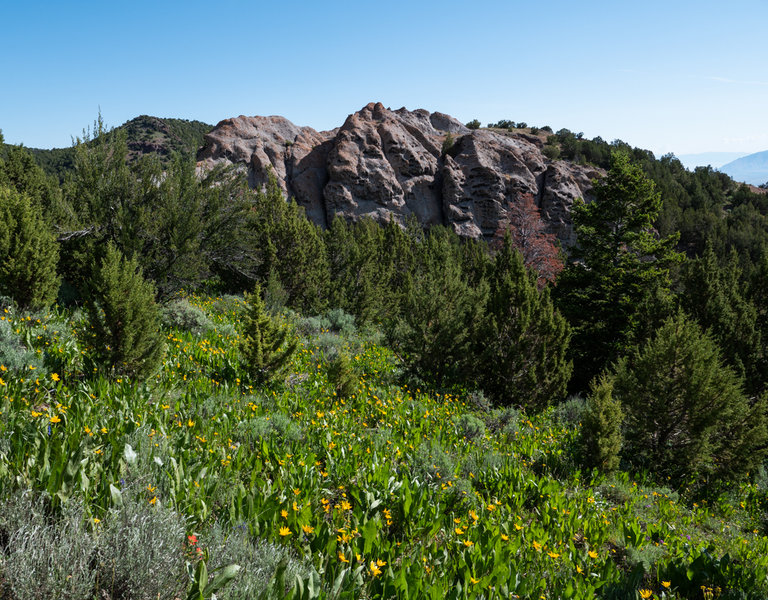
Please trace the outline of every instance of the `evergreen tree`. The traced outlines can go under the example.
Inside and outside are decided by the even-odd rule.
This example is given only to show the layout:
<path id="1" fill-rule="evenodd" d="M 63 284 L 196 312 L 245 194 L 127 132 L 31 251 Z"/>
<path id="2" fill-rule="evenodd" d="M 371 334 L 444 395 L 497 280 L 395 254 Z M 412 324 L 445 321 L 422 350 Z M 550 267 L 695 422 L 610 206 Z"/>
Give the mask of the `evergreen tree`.
<path id="1" fill-rule="evenodd" d="M 571 361 L 565 358 L 571 331 L 564 318 L 555 310 L 547 289 L 539 290 L 536 272 L 525 268 L 522 255 L 513 245 L 511 237 L 507 235 L 500 250 L 495 256 L 489 280 L 490 289 L 486 305 L 484 323 L 475 339 L 476 349 L 479 359 L 476 367 L 478 384 L 498 404 L 524 406 L 528 409 L 541 410 L 564 393 L 571 374 Z"/>
<path id="2" fill-rule="evenodd" d="M 463 272 L 461 260 L 461 249 L 454 234 L 442 228 L 436 227 L 430 230 L 416 250 L 413 275 L 405 286 L 407 293 L 402 300 L 401 312 L 387 323 L 387 332 L 390 343 L 403 360 L 410 372 L 439 386 L 462 382 L 474 370 L 472 344 L 480 325 L 487 294 L 487 284 L 471 285 Z"/>
<path id="3" fill-rule="evenodd" d="M 59 288 L 59 280 L 56 273 L 58 258 L 58 245 L 45 222 L 39 208 L 33 206 L 28 196 L 6 187 L 0 187 L 0 295 L 10 296 L 22 309 L 38 309 L 49 305 L 55 298 Z"/>
<path id="4" fill-rule="evenodd" d="M 258 284 L 253 292 L 244 296 L 247 307 L 243 322 L 243 330 L 240 345 L 240 351 L 242 363 L 252 380 L 258 383 L 265 383 L 281 374 L 287 367 L 292 356 L 296 351 L 298 344 L 295 339 L 289 339 L 290 329 L 280 324 L 267 313 L 261 294 L 261 289 Z"/>
<path id="5" fill-rule="evenodd" d="M 270 273 L 274 272 L 288 295 L 290 305 L 316 313 L 325 308 L 329 271 L 323 237 L 318 227 L 307 219 L 302 208 L 293 200 L 287 201 L 274 176 L 270 175 L 265 191 L 259 191 L 249 221 L 253 242 L 253 252 L 256 258 L 259 282 L 267 283 Z"/>
<path id="6" fill-rule="evenodd" d="M 33 157 L 26 148 L 19 146 L 10 146 L 5 160 L 0 160 L 0 185 L 6 185 L 13 188 L 17 191 L 28 196 L 33 204 L 40 209 L 45 221 L 51 229 L 56 226 L 66 227 L 71 225 L 73 216 L 71 207 L 64 201 L 57 181 L 53 178 L 46 175 L 42 168 L 38 166 Z"/>
<path id="7" fill-rule="evenodd" d="M 747 289 L 742 282 L 738 256 L 733 250 L 727 263 L 721 267 L 711 244 L 707 244 L 704 254 L 699 258 L 687 264 L 683 275 L 684 291 L 680 296 L 682 307 L 702 326 L 718 345 L 725 359 L 745 381 L 747 392 L 753 395 L 759 394 L 763 388 L 762 355 L 763 351 L 760 331 L 757 322 L 757 309 L 746 299 Z"/>
<path id="8" fill-rule="evenodd" d="M 639 167 L 630 163 L 628 154 L 617 152 L 612 155 L 609 173 L 594 185 L 594 202 L 577 201 L 572 209 L 578 245 L 573 249 L 573 261 L 561 274 L 556 291 L 559 307 L 575 329 L 571 346 L 574 365 L 574 388 L 582 391 L 594 376 L 635 343 L 647 337 L 672 309 L 669 272 L 670 266 L 682 259 L 674 249 L 677 235 L 659 239 L 652 227 L 661 207 L 661 197 Z"/>
<path id="9" fill-rule="evenodd" d="M 618 469 L 620 460 L 620 452 L 622 444 L 622 425 L 623 415 L 621 404 L 613 394 L 613 379 L 604 375 L 592 381 L 591 390 L 582 419 L 580 431 L 580 443 L 584 464 L 589 468 L 596 468 L 605 473 L 612 473 Z"/>
<path id="10" fill-rule="evenodd" d="M 681 311 L 667 319 L 651 339 L 618 362 L 614 371 L 614 394 L 621 402 L 625 416 L 623 456 L 631 463 L 662 478 L 669 477 L 677 484 L 684 484 L 696 477 L 700 486 L 720 481 L 737 480 L 756 469 L 765 458 L 767 441 L 765 400 L 750 403 L 742 391 L 742 381 L 730 366 L 725 365 L 715 341 Z"/>
<path id="11" fill-rule="evenodd" d="M 125 259 L 118 249 L 110 242 L 107 246 L 100 267 L 91 284 L 91 301 L 88 305 L 93 329 L 94 354 L 99 364 L 116 373 L 145 380 L 160 367 L 164 351 L 164 336 L 160 328 L 160 310 L 155 301 L 155 289 L 153 284 L 143 278 L 142 271 L 136 259 Z"/>

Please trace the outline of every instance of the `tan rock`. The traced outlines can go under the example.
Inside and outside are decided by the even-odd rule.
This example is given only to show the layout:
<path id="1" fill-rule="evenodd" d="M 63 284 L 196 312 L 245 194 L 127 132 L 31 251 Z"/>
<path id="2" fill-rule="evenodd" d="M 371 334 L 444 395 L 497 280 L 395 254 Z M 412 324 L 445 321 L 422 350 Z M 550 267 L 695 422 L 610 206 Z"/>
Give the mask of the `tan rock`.
<path id="1" fill-rule="evenodd" d="M 413 214 L 425 225 L 445 224 L 467 238 L 491 237 L 506 217 L 507 204 L 529 193 L 535 198 L 551 231 L 567 246 L 574 242 L 569 214 L 574 198 L 587 195 L 597 171 L 561 161 L 550 161 L 541 152 L 541 140 L 535 136 L 485 130 L 470 130 L 448 115 L 424 110 L 390 109 L 373 102 L 350 116 L 340 128 L 324 132 L 297 126 L 282 117 L 239 117 L 222 121 L 208 136 L 198 158 L 204 167 L 223 162 L 244 165 L 252 188 L 264 185 L 271 170 L 284 191 L 306 209 L 308 217 L 325 227 L 337 213 L 352 221 L 367 216 L 383 222 L 393 219 L 401 222 Z M 454 144 L 442 151 L 448 135 Z"/>

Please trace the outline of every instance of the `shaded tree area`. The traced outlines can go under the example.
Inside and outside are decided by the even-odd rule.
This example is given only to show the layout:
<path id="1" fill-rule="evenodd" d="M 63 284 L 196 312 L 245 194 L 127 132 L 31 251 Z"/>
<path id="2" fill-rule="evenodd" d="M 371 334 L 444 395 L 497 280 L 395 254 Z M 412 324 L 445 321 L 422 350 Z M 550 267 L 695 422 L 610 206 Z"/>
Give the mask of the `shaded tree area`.
<path id="1" fill-rule="evenodd" d="M 589 163 L 607 170 L 610 166 L 611 154 L 618 150 L 626 153 L 654 183 L 663 200 L 663 205 L 653 224 L 663 238 L 679 232 L 678 249 L 690 257 L 700 256 L 708 241 L 720 259 L 727 259 L 732 247 L 737 250 L 744 276 L 748 278 L 759 258 L 768 246 L 768 195 L 754 192 L 747 186 L 733 181 L 729 176 L 710 167 L 699 167 L 688 171 L 674 155 L 668 154 L 657 159 L 652 152 L 633 147 L 620 140 L 608 142 L 599 137 L 588 140 L 581 134 L 562 129 L 548 138 L 548 147 L 557 148 L 560 158 L 580 163 Z"/>

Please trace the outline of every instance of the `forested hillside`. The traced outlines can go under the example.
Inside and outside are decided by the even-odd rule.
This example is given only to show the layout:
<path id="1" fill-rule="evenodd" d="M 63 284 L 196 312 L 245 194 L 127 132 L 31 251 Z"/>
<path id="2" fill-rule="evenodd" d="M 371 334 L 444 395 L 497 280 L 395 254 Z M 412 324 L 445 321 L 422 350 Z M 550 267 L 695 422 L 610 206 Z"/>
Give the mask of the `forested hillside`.
<path id="1" fill-rule="evenodd" d="M 116 598 L 416 598 L 764 598 L 768 593 L 768 474 L 768 197 L 709 169 L 685 170 L 677 159 L 572 133 L 537 131 L 550 158 L 592 164 L 606 174 L 593 182 L 591 202 L 574 201 L 571 216 L 577 244 L 561 249 L 530 194 L 512 204 L 491 241 L 463 238 L 446 226 L 336 218 L 321 229 L 272 179 L 255 191 L 236 167 L 199 169 L 189 151 L 207 126 L 140 118 L 117 130 L 97 129 L 72 148 L 71 171 L 48 173 L 25 148 L 6 147 L 0 170 L 0 597 Z M 499 122 L 495 129 L 521 129 L 520 124 Z"/>

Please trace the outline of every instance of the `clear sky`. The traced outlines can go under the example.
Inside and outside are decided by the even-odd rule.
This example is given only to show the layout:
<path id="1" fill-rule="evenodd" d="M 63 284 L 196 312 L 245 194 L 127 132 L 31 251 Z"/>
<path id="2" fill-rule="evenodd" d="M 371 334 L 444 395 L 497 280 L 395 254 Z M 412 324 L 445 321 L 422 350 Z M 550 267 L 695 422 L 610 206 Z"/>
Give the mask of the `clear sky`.
<path id="1" fill-rule="evenodd" d="M 66 146 L 101 113 L 107 125 L 116 126 L 140 114 L 201 120 L 212 124 L 236 115 L 283 115 L 297 124 L 326 130 L 342 124 L 347 116 L 373 100 L 390 107 L 425 108 L 450 114 L 465 122 L 477 117 L 483 123 L 504 119 L 562 128 L 650 149 L 658 155 L 722 151 L 756 152 L 768 149 L 768 0 L 524 1 L 389 0 L 385 2 L 343 1 L 137 0 L 125 2 L 0 1 L 0 125 L 7 142 L 45 148 Z"/>

